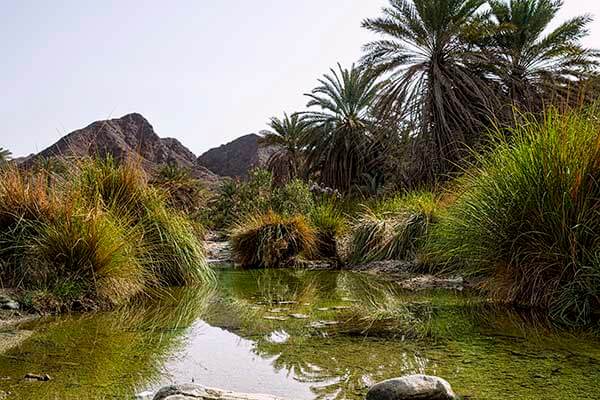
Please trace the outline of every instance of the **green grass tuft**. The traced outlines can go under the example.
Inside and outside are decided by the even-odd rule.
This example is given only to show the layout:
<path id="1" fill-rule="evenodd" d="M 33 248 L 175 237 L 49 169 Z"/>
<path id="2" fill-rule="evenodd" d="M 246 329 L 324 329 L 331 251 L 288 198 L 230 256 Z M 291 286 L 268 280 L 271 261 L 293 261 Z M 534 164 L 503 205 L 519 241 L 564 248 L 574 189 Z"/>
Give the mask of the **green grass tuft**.
<path id="1" fill-rule="evenodd" d="M 416 192 L 383 200 L 370 207 L 365 206 L 363 211 L 355 220 L 352 226 L 349 252 L 350 261 L 354 263 L 366 263 L 374 261 L 393 260 L 414 260 L 417 256 L 431 225 L 437 218 L 440 208 L 438 197 L 428 192 Z"/>
<path id="2" fill-rule="evenodd" d="M 338 237 L 346 230 L 346 222 L 345 218 L 339 209 L 332 202 L 325 202 L 315 207 L 310 214 L 310 219 L 311 225 L 316 229 L 316 249 L 315 256 L 320 258 L 337 260 L 339 258 L 337 245 Z"/>
<path id="3" fill-rule="evenodd" d="M 458 182 L 454 191 L 457 200 L 434 230 L 427 249 L 434 258 L 450 267 L 461 267 L 463 271 L 471 275 L 481 275 L 489 278 L 486 287 L 495 299 L 505 302 L 548 309 L 553 319 L 570 324 L 586 324 L 600 307 L 600 111 L 595 107 L 585 111 L 572 111 L 562 114 L 554 110 L 549 110 L 540 122 L 530 121 L 516 128 L 508 139 L 501 135 L 491 152 L 475 156 L 477 161 Z"/>
<path id="4" fill-rule="evenodd" d="M 236 224 L 230 235 L 230 241 L 235 261 L 245 267 L 264 267 L 268 268 L 286 266 L 301 253 L 311 253 L 315 251 L 316 241 L 314 230 L 302 216 L 284 217 L 271 211 L 263 214 L 253 215 Z"/>

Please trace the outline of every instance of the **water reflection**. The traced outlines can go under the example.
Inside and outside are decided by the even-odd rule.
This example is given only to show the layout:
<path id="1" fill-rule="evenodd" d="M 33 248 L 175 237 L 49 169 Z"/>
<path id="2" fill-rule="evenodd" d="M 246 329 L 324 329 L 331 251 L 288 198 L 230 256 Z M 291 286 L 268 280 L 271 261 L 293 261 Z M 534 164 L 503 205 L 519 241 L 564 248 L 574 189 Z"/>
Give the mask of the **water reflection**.
<path id="1" fill-rule="evenodd" d="M 239 271 L 225 269 L 218 271 L 219 287 L 180 289 L 162 293 L 159 300 L 142 301 L 118 311 L 93 315 L 65 317 L 38 322 L 28 327 L 38 331 L 32 338 L 0 359 L 0 377 L 11 377 L 0 381 L 0 389 L 13 391 L 20 398 L 102 398 L 151 389 L 167 383 L 195 381 L 202 384 L 247 392 L 266 392 L 284 397 L 300 399 L 360 399 L 372 382 L 409 373 L 438 374 L 450 380 L 457 391 L 472 398 L 493 399 L 537 399 L 543 389 L 545 398 L 593 398 L 590 389 L 597 389 L 600 381 L 600 345 L 595 338 L 582 334 L 555 333 L 542 318 L 488 306 L 482 299 L 467 294 L 443 291 L 407 293 L 394 284 L 358 273 L 285 270 Z M 43 384 L 22 382 L 19 378 L 28 372 L 50 373 L 54 380 Z"/>

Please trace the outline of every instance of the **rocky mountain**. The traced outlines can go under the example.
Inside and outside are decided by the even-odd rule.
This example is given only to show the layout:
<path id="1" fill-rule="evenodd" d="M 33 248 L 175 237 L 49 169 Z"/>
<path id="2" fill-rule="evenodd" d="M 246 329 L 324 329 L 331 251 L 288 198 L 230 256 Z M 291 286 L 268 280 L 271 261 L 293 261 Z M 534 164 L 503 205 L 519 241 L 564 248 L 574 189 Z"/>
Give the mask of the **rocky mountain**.
<path id="1" fill-rule="evenodd" d="M 221 176 L 246 178 L 249 170 L 255 167 L 264 166 L 270 157 L 277 149 L 274 147 L 262 147 L 258 145 L 258 140 L 260 136 L 256 134 L 249 134 L 240 137 L 231 142 L 209 150 L 197 158 L 197 164 L 205 167 L 217 174 Z"/>
<path id="2" fill-rule="evenodd" d="M 196 156 L 180 142 L 173 138 L 160 138 L 155 132 L 151 124 L 140 114 L 132 113 L 117 119 L 104 120 L 95 122 L 86 127 L 70 133 L 48 148 L 37 154 L 26 158 L 22 163 L 31 164 L 41 158 L 62 157 L 106 156 L 110 155 L 118 160 L 122 160 L 132 155 L 136 154 L 140 156 L 143 167 L 151 172 L 161 165 L 172 163 L 181 167 L 190 168 L 196 177 L 208 181 L 216 181 L 219 177 L 206 168 L 196 163 Z"/>

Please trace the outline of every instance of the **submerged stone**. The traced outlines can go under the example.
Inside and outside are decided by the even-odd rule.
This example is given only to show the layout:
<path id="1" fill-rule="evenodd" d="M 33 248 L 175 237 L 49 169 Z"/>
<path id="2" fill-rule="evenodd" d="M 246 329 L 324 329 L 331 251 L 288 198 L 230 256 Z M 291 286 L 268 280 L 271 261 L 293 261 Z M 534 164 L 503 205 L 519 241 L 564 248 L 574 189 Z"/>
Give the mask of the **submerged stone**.
<path id="1" fill-rule="evenodd" d="M 285 321 L 289 318 L 288 317 L 282 316 L 264 316 L 263 319 L 270 320 L 281 321 Z"/>
<path id="2" fill-rule="evenodd" d="M 454 400 L 459 398 L 454 393 L 449 383 L 443 379 L 435 376 L 419 375 L 409 375 L 404 377 L 389 379 L 373 385 L 367 393 L 366 400 Z"/>
<path id="3" fill-rule="evenodd" d="M 308 319 L 309 317 L 308 315 L 302 314 L 296 313 L 298 314 L 290 314 L 289 316 L 295 319 Z"/>
<path id="4" fill-rule="evenodd" d="M 332 321 L 318 320 L 320 321 L 315 321 L 309 324 L 309 327 L 318 329 L 328 327 L 326 326 L 331 326 L 336 325 L 340 322 L 336 321 Z"/>
<path id="5" fill-rule="evenodd" d="M 51 377 L 47 374 L 39 374 L 27 373 L 24 377 L 25 380 L 38 381 L 43 381 L 43 382 L 52 380 L 51 379 Z"/>
<path id="6" fill-rule="evenodd" d="M 289 309 L 287 308 L 275 308 L 268 311 L 271 313 L 281 313 L 289 311 Z"/>
<path id="7" fill-rule="evenodd" d="M 173 385 L 164 387 L 157 392 L 153 399 L 154 400 L 225 400 L 283 400 L 285 399 L 269 395 L 241 393 L 206 387 L 200 385 L 188 384 L 182 385 Z"/>
<path id="8" fill-rule="evenodd" d="M 8 301 L 10 302 L 3 303 L 1 306 L 2 309 L 9 310 L 19 310 L 20 308 L 20 306 L 18 302 L 14 301 Z"/>
<path id="9" fill-rule="evenodd" d="M 331 308 L 333 308 L 333 310 L 346 310 L 352 308 L 349 306 L 335 306 Z"/>

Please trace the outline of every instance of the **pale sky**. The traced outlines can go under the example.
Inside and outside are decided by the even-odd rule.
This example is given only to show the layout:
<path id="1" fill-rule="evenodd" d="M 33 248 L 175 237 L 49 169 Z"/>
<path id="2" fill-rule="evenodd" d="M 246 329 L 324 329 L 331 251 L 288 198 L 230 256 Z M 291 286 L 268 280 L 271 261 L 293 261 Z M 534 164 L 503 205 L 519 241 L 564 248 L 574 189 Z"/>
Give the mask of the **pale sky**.
<path id="1" fill-rule="evenodd" d="M 314 87 L 318 78 L 338 62 L 347 67 L 361 56 L 361 45 L 375 37 L 360 27 L 360 22 L 367 17 L 377 16 L 387 0 L 114 0 L 2 0 L 0 16 L 0 47 L 2 54 L 0 65 L 0 144 L 18 156 L 40 151 L 68 133 L 97 120 L 118 117 L 131 112 L 139 112 L 147 118 L 161 137 L 175 137 L 197 154 L 247 133 L 264 130 L 269 118 L 287 112 L 303 110 L 307 100 L 303 95 Z M 586 13 L 598 16 L 590 26 L 591 34 L 583 43 L 589 47 L 600 47 L 600 0 L 566 0 L 559 20 Z"/>

